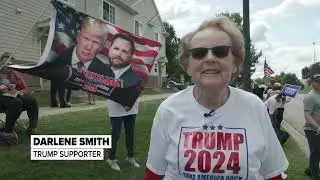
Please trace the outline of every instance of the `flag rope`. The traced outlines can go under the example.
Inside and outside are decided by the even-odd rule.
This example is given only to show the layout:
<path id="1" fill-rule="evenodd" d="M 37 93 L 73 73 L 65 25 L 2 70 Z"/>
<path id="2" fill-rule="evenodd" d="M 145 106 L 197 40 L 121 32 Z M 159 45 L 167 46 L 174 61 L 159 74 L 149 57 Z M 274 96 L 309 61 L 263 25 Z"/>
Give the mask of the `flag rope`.
<path id="1" fill-rule="evenodd" d="M 34 23 L 32 23 L 32 24 L 26 33 L 25 33 L 23 38 L 20 43 L 19 42 L 15 48 L 12 53 L 11 52 L 9 57 L 5 62 L 0 68 L 0 70 L 4 68 L 9 62 L 16 52 L 17 50 L 24 41 L 27 36 L 31 31 L 34 26 L 37 22 L 38 20 L 44 13 L 48 8 L 51 3 L 49 2 L 42 12 L 41 13 L 36 19 Z"/>

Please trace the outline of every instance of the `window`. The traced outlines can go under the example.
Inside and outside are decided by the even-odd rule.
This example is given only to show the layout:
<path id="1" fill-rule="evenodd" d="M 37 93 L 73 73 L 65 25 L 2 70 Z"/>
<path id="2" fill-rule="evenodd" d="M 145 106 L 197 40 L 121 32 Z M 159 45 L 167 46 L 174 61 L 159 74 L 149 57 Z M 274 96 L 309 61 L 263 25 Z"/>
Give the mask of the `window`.
<path id="1" fill-rule="evenodd" d="M 103 19 L 113 24 L 115 24 L 115 7 L 108 3 L 109 2 L 103 1 Z"/>
<path id="2" fill-rule="evenodd" d="M 75 0 L 59 0 L 65 3 L 74 7 L 75 5 Z"/>
<path id="3" fill-rule="evenodd" d="M 159 34 L 156 32 L 155 35 L 155 41 L 161 42 L 160 41 Z"/>
<path id="4" fill-rule="evenodd" d="M 157 73 L 158 71 L 158 66 L 157 62 L 155 62 L 154 67 L 154 72 Z"/>
<path id="5" fill-rule="evenodd" d="M 143 27 L 142 23 L 141 23 L 137 21 L 135 21 L 135 35 L 142 36 L 143 36 Z"/>

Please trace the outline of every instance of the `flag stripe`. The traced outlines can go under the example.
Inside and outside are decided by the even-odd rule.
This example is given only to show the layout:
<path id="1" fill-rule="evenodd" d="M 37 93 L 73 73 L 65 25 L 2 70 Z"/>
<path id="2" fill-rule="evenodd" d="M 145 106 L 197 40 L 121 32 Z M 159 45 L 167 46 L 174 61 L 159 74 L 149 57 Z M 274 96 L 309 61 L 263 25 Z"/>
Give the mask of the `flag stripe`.
<path id="1" fill-rule="evenodd" d="M 112 41 L 115 34 L 122 33 L 127 34 L 132 37 L 135 44 L 135 48 L 136 50 L 133 57 L 132 61 L 132 65 L 137 65 L 142 67 L 149 72 L 141 71 L 148 74 L 151 70 L 155 60 L 158 55 L 161 45 L 159 42 L 141 37 L 129 32 L 124 30 L 119 27 L 109 23 L 106 23 L 106 28 L 108 31 L 107 38 L 106 36 L 107 41 L 104 47 L 100 50 L 99 54 L 104 56 L 108 56 L 110 46 Z M 51 50 L 55 54 L 60 55 L 65 52 L 73 46 L 75 45 L 75 37 L 80 29 L 80 25 L 81 21 L 85 16 L 79 15 L 79 14 L 71 16 L 66 16 L 65 12 L 70 10 L 66 7 L 59 7 L 58 15 L 55 24 L 55 28 L 54 43 Z"/>
<path id="2" fill-rule="evenodd" d="M 152 57 L 154 58 L 155 57 L 158 55 L 158 52 L 153 50 L 144 51 L 136 50 L 134 54 L 136 56 Z"/>
<path id="3" fill-rule="evenodd" d="M 270 77 L 270 75 L 274 74 L 274 72 L 271 68 L 267 63 L 265 59 L 264 68 L 264 76 L 266 77 Z"/>

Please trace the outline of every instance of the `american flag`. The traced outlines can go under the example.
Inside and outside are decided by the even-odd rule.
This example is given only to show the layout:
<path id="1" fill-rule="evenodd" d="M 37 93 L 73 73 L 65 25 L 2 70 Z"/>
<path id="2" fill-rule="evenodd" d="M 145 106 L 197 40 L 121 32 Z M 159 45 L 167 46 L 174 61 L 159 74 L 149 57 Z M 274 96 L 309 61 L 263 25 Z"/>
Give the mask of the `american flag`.
<path id="1" fill-rule="evenodd" d="M 58 1 L 51 1 L 56 11 L 56 16 L 51 18 L 55 25 L 54 25 L 52 30 L 53 38 L 48 37 L 46 49 L 48 45 L 48 52 L 46 56 L 44 52 L 44 54 L 41 61 L 51 61 L 68 50 L 71 47 L 75 45 L 76 41 L 76 35 L 80 30 L 80 26 L 81 22 L 87 15 L 77 11 L 74 9 Z M 107 57 L 111 43 L 114 35 L 120 33 L 124 33 L 130 35 L 135 43 L 135 47 L 136 49 L 133 58 L 131 62 L 133 70 L 140 78 L 147 82 L 149 75 L 155 60 L 162 45 L 158 42 L 141 37 L 124 30 L 121 28 L 108 22 L 105 22 L 108 29 L 107 41 L 105 45 L 102 49 L 97 56 L 103 57 Z"/>
<path id="2" fill-rule="evenodd" d="M 268 64 L 267 63 L 265 58 L 264 67 L 264 76 L 266 77 L 270 77 L 270 75 L 274 74 L 274 72 Z"/>

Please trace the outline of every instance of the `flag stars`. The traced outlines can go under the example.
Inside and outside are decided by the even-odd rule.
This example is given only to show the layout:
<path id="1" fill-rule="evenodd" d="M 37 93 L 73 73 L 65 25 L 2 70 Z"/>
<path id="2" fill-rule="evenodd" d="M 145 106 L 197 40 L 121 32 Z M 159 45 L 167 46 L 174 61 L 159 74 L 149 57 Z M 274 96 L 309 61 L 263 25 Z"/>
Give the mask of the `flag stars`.
<path id="1" fill-rule="evenodd" d="M 61 21 L 59 24 L 58 22 L 58 29 L 64 30 L 64 25 Z"/>
<path id="2" fill-rule="evenodd" d="M 205 130 L 215 130 L 215 127 L 217 127 L 213 125 L 209 126 L 206 124 L 205 123 L 202 127 L 204 131 Z M 222 127 L 220 124 L 221 128 L 222 130 Z M 210 128 L 211 129 L 209 129 L 209 128 Z"/>
<path id="3" fill-rule="evenodd" d="M 222 130 L 223 128 L 224 127 L 220 124 L 218 127 L 219 130 Z"/>
<path id="4" fill-rule="evenodd" d="M 208 127 L 205 123 L 203 126 L 204 131 L 205 130 L 209 129 L 208 128 Z"/>
<path id="5" fill-rule="evenodd" d="M 66 18 L 66 21 L 69 25 L 71 21 L 71 19 L 70 18 Z"/>

